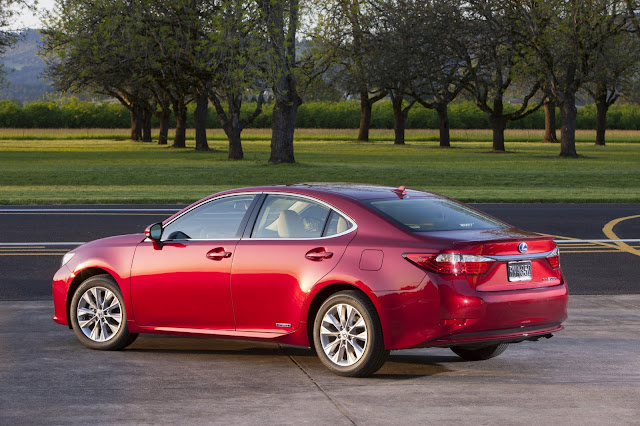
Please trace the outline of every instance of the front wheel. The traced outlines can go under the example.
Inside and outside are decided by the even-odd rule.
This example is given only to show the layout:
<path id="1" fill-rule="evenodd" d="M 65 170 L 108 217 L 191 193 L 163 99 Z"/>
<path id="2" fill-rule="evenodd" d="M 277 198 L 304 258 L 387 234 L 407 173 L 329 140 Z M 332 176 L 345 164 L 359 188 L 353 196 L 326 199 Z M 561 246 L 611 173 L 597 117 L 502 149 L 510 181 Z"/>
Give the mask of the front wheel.
<path id="1" fill-rule="evenodd" d="M 500 343 L 498 344 L 490 345 L 477 348 L 470 348 L 462 346 L 451 347 L 451 350 L 457 355 L 463 359 L 469 361 L 476 361 L 485 360 L 496 357 L 504 352 L 507 348 L 509 344 L 507 343 Z"/>
<path id="2" fill-rule="evenodd" d="M 121 292 L 113 279 L 108 275 L 99 275 L 90 278 L 83 282 L 75 292 L 70 307 L 70 317 L 73 330 L 80 341 L 86 346 L 93 349 L 108 350 L 119 350 L 131 344 L 139 334 L 129 333 L 126 318 L 126 313 Z"/>
<path id="3" fill-rule="evenodd" d="M 315 347 L 320 360 L 329 370 L 338 375 L 356 377 L 362 377 L 370 375 L 377 371 L 386 361 L 390 351 L 385 350 L 381 325 L 374 306 L 370 300 L 356 291 L 344 291 L 335 294 L 327 299 L 320 308 L 315 319 L 313 333 Z"/>

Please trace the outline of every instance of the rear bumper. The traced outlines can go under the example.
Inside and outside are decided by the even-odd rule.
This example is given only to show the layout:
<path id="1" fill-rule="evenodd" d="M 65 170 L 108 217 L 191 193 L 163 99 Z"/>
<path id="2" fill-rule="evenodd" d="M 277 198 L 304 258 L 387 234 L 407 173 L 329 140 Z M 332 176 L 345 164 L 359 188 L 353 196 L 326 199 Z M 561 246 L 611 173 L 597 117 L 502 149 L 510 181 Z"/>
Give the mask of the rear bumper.
<path id="1" fill-rule="evenodd" d="M 449 286 L 440 286 L 441 304 L 440 321 L 442 334 L 434 339 L 424 342 L 424 346 L 452 346 L 461 344 L 503 341 L 517 342 L 553 333 L 563 329 L 561 324 L 567 317 L 568 287 L 564 283 L 556 286 L 532 289 L 494 292 L 478 292 L 470 289 L 462 293 Z"/>
<path id="2" fill-rule="evenodd" d="M 445 347 L 466 344 L 503 341 L 516 342 L 550 334 L 562 330 L 561 324 L 567 317 L 568 289 L 565 283 L 555 286 L 530 289 L 488 292 L 477 291 L 470 287 L 466 279 L 441 277 L 426 277 L 418 289 L 399 292 L 390 292 L 377 295 L 383 312 L 383 331 L 386 349 L 403 349 L 415 347 Z"/>

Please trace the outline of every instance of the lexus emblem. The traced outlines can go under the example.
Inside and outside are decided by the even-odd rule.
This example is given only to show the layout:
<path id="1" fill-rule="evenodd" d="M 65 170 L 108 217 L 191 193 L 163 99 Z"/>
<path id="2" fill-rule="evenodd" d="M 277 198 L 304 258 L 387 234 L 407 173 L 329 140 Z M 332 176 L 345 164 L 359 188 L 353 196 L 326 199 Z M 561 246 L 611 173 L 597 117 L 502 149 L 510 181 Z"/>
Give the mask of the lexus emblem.
<path id="1" fill-rule="evenodd" d="M 518 245 L 518 251 L 521 253 L 526 253 L 528 249 L 528 245 L 524 242 L 523 242 Z"/>

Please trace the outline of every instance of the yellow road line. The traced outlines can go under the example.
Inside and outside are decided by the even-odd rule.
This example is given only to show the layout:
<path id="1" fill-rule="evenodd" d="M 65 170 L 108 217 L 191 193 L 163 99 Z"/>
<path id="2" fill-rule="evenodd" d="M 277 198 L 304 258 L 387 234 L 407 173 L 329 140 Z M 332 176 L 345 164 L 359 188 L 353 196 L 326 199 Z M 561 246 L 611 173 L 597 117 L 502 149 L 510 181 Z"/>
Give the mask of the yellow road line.
<path id="1" fill-rule="evenodd" d="M 629 216 L 616 219 L 611 221 L 604 226 L 602 230 L 605 235 L 610 239 L 620 239 L 613 231 L 614 226 L 623 221 L 631 219 L 635 219 L 640 218 L 640 215 L 636 215 L 632 216 Z M 621 250 L 633 254 L 640 256 L 640 251 L 632 247 L 626 243 L 619 241 L 615 243 L 619 248 Z"/>
<path id="2" fill-rule="evenodd" d="M 577 241 L 581 241 L 583 239 L 570 237 L 556 235 L 539 233 L 539 235 L 548 236 L 569 241 L 573 240 Z M 600 242 L 594 242 L 593 244 L 603 248 L 617 249 L 619 248 L 616 244 L 612 243 Z M 614 238 L 617 239 L 619 238 Z"/>

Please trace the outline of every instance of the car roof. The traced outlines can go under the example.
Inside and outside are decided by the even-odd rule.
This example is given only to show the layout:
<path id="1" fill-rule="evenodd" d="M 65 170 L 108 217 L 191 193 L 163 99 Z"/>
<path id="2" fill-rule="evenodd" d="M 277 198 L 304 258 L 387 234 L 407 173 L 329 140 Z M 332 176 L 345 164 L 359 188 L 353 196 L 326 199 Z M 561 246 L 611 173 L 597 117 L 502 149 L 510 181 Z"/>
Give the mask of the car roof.
<path id="1" fill-rule="evenodd" d="M 419 190 L 407 189 L 403 187 L 382 186 L 366 184 L 348 183 L 297 183 L 295 184 L 289 184 L 243 188 L 230 191 L 234 192 L 263 191 L 288 192 L 311 195 L 321 193 L 327 193 L 336 194 L 359 200 L 391 198 L 397 198 L 404 191 L 403 197 L 441 197 L 437 194 Z"/>

